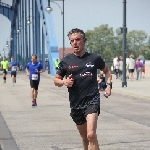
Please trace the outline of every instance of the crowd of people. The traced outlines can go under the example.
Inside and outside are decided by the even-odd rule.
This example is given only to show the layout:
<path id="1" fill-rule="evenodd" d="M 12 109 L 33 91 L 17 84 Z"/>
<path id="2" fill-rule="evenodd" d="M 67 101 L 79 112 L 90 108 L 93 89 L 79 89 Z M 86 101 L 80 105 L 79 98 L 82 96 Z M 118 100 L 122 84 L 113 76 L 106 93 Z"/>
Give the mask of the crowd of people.
<path id="1" fill-rule="evenodd" d="M 140 55 L 135 61 L 134 55 L 130 54 L 132 55 L 127 56 L 126 59 L 126 78 L 132 80 L 135 78 L 137 79 L 135 80 L 142 80 L 140 79 L 145 78 L 145 60 L 144 56 Z M 113 70 L 116 76 L 116 79 L 120 79 L 119 78 L 122 80 L 123 65 L 123 61 L 122 56 L 117 56 L 113 59 L 113 63 L 111 68 L 112 72 Z M 136 78 L 135 75 L 135 71 L 136 73 Z"/>

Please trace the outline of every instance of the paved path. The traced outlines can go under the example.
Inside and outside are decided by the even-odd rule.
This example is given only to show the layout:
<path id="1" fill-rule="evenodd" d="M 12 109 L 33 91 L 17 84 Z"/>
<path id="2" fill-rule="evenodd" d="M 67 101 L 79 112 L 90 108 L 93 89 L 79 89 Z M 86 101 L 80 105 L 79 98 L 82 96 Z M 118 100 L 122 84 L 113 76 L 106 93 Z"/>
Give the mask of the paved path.
<path id="1" fill-rule="evenodd" d="M 133 79 L 132 81 L 129 79 L 125 80 L 127 81 L 127 87 L 122 87 L 122 81 L 120 79 L 116 79 L 114 74 L 112 75 L 112 79 L 113 85 L 112 94 L 115 93 L 121 94 L 125 96 L 137 97 L 139 98 L 146 99 L 150 100 L 150 77 L 147 77 L 140 80 Z M 48 77 L 52 79 L 54 78 L 54 77 L 50 75 L 46 72 L 44 73 L 43 74 L 43 75 Z"/>
<path id="2" fill-rule="evenodd" d="M 7 83 L 3 85 L 2 77 L 0 74 L 0 84 L 1 82 L 0 91 L 1 91 L 0 106 L 1 116 L 3 127 L 0 126 L 0 136 L 3 131 L 4 139 L 0 138 L 0 143 L 3 150 L 75 150 L 83 150 L 80 138 L 75 126 L 69 115 L 70 112 L 68 98 L 68 93 L 66 87 L 58 88 L 53 85 L 53 77 L 45 73 L 41 76 L 41 80 L 39 88 L 38 103 L 38 108 L 31 108 L 31 102 L 29 92 L 30 88 L 28 79 L 23 71 L 22 73 L 18 73 L 17 79 L 17 83 L 15 87 L 11 87 L 11 79 L 9 74 L 7 79 Z M 98 121 L 98 130 L 97 128 L 98 137 L 101 146 L 101 150 L 149 150 L 150 144 L 150 117 L 149 113 L 150 107 L 150 99 L 140 98 L 130 97 L 128 93 L 130 91 L 133 96 L 136 92 L 135 88 L 132 90 L 135 85 L 139 86 L 143 92 L 138 93 L 141 97 L 146 89 L 141 88 L 144 82 L 144 86 L 148 87 L 150 79 L 145 78 L 141 81 L 137 81 L 129 82 L 127 88 L 121 88 L 121 81 L 114 79 L 113 82 L 113 88 L 112 95 L 108 100 L 101 95 L 101 114 Z M 147 98 L 148 98 L 150 94 L 146 94 Z"/>
<path id="3" fill-rule="evenodd" d="M 114 75 L 113 76 L 113 88 L 112 92 L 119 93 L 125 95 L 127 95 L 135 97 L 142 98 L 150 100 L 150 77 L 147 77 L 140 80 L 135 80 L 135 79 L 131 81 L 130 79 L 127 79 L 127 87 L 122 87 L 122 81 L 120 79 L 116 79 Z"/>

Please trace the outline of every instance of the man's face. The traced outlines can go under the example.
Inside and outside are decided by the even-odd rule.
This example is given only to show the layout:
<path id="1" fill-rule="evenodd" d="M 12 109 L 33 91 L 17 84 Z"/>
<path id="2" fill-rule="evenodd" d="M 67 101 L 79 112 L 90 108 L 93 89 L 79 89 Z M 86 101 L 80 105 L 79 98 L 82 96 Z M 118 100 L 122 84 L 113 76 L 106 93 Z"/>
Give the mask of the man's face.
<path id="1" fill-rule="evenodd" d="M 14 60 L 14 58 L 11 58 L 11 62 L 15 61 Z"/>
<path id="2" fill-rule="evenodd" d="M 33 56 L 31 58 L 32 63 L 35 63 L 37 59 L 35 58 L 37 57 Z"/>
<path id="3" fill-rule="evenodd" d="M 69 36 L 70 42 L 70 43 L 72 47 L 73 48 L 75 53 L 79 53 L 84 50 L 84 47 L 85 43 L 84 39 L 80 33 L 73 33 Z"/>
<path id="4" fill-rule="evenodd" d="M 7 59 L 3 58 L 3 62 L 4 61 Z"/>

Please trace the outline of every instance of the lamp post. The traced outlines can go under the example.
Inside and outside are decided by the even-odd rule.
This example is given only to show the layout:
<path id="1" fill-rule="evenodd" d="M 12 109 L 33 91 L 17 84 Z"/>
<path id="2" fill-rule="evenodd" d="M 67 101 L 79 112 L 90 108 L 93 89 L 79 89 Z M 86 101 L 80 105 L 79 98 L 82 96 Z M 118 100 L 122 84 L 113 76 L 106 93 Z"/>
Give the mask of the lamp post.
<path id="1" fill-rule="evenodd" d="M 122 53 L 123 59 L 123 76 L 122 83 L 122 87 L 127 87 L 126 74 L 126 36 L 127 32 L 126 23 L 126 0 L 123 0 L 123 29 L 122 27 L 123 38 L 122 49 L 123 55 Z"/>
<path id="2" fill-rule="evenodd" d="M 5 58 L 5 49 L 3 47 L 3 55 Z"/>
<path id="3" fill-rule="evenodd" d="M 54 10 L 53 9 L 52 7 L 51 9 L 50 2 L 52 2 L 58 5 L 59 9 L 60 8 L 63 19 L 62 18 L 63 22 L 62 25 L 63 23 L 63 57 L 65 57 L 65 39 L 64 26 L 64 0 L 54 0 L 52 1 L 48 0 L 48 6 L 45 10 L 49 13 Z M 54 2 L 56 1 L 62 1 L 62 5 L 63 9 L 62 10 L 58 3 Z"/>

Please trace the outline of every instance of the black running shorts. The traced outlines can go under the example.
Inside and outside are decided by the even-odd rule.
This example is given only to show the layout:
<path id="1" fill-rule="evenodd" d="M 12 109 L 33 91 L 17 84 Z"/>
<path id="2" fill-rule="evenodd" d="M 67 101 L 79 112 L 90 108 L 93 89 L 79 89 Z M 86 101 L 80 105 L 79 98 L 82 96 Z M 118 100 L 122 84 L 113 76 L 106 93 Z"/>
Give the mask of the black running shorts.
<path id="1" fill-rule="evenodd" d="M 3 69 L 3 73 L 6 74 L 7 74 L 7 73 L 6 69 Z"/>
<path id="2" fill-rule="evenodd" d="M 12 76 L 16 77 L 16 71 L 12 72 L 11 73 L 11 78 Z"/>
<path id="3" fill-rule="evenodd" d="M 75 123 L 78 125 L 81 125 L 85 123 L 86 121 L 86 117 L 88 114 L 97 113 L 98 113 L 99 116 L 100 112 L 100 106 L 96 105 L 97 104 L 93 104 L 84 109 L 72 109 L 70 115 Z"/>
<path id="4" fill-rule="evenodd" d="M 35 80 L 30 80 L 30 84 L 31 88 L 35 88 L 33 89 L 38 90 L 39 81 Z"/>

